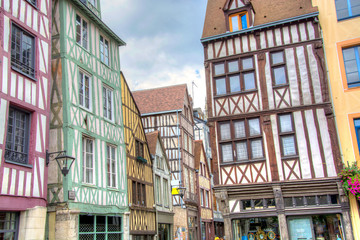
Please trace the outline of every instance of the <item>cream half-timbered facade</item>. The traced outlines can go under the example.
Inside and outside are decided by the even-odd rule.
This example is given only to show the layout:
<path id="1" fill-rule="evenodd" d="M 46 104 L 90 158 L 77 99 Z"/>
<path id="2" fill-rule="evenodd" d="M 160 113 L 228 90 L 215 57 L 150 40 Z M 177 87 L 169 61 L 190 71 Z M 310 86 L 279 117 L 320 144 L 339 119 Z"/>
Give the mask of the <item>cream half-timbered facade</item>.
<path id="1" fill-rule="evenodd" d="M 118 47 L 126 44 L 117 36 L 102 22 L 98 11 L 90 10 L 94 7 L 99 10 L 100 5 L 99 1 L 55 0 L 52 3 L 53 20 L 52 29 L 52 71 L 50 141 L 50 152 L 63 151 L 76 158 L 69 173 L 65 178 L 60 172 L 54 160 L 50 159 L 48 192 L 49 232 L 49 239 L 86 239 L 90 236 L 104 236 L 118 239 L 128 236 L 128 215 L 124 215 L 128 210 L 126 167 L 126 157 L 121 102 L 120 61 Z"/>
<path id="2" fill-rule="evenodd" d="M 45 230 L 47 186 L 48 169 L 46 165 L 46 151 L 48 147 L 49 133 L 48 123 L 49 117 L 50 62 L 51 30 L 51 2 L 47 0 L 19 1 L 12 0 L 0 0 L 0 117 L 0 223 L 0 239 L 40 239 L 44 238 Z"/>
<path id="3" fill-rule="evenodd" d="M 174 217 L 172 201 L 171 186 L 171 173 L 169 163 L 164 149 L 159 131 L 154 131 L 146 134 L 146 137 L 150 151 L 151 156 L 153 160 L 153 165 L 154 199 L 156 206 L 156 212 L 157 240 L 168 240 L 172 239 L 173 233 L 172 234 L 173 229 Z"/>
<path id="4" fill-rule="evenodd" d="M 191 101 L 185 84 L 153 89 L 137 91 L 133 92 L 136 102 L 140 109 L 144 128 L 146 133 L 159 130 L 170 166 L 172 178 L 172 188 L 182 187 L 186 189 L 183 198 L 179 195 L 173 195 L 174 217 L 174 239 L 191 235 L 192 239 L 198 238 L 198 215 L 197 206 L 198 198 L 196 194 L 196 179 L 194 155 L 193 149 L 194 129 L 194 124 Z"/>
<path id="5" fill-rule="evenodd" d="M 156 215 L 154 197 L 153 172 L 153 161 L 152 161 L 144 129 L 141 120 L 140 112 L 134 99 L 124 76 L 121 73 L 122 99 L 122 105 L 124 128 L 126 148 L 126 160 L 127 158 L 126 168 L 128 187 L 128 198 L 130 210 L 129 228 L 132 240 L 144 240 L 153 239 L 156 232 Z"/>
<path id="6" fill-rule="evenodd" d="M 228 238 L 235 239 L 266 236 L 271 239 L 294 239 L 303 237 L 342 236 L 352 239 L 348 206 L 344 193 L 337 175 L 342 166 L 333 115 L 329 96 L 320 29 L 317 19 L 318 13 L 308 0 L 285 3 L 272 3 L 268 6 L 260 1 L 225 0 L 220 3 L 209 2 L 202 41 L 204 48 L 208 106 L 215 179 L 215 192 L 224 214 L 225 224 L 225 234 Z M 224 32 L 217 31 L 210 20 L 211 16 L 223 23 L 216 25 Z M 300 221 L 308 226 L 305 234 L 299 234 Z M 255 218 L 261 228 L 255 228 L 247 218 Z M 322 224 L 331 230 L 320 232 L 316 227 Z M 231 24 L 242 26 L 236 30 L 231 30 Z M 335 224 L 329 224 L 330 219 L 339 221 Z M 310 229 L 309 224 L 315 225 L 315 230 Z M 272 4 L 278 4 L 279 8 L 273 8 Z M 276 215 L 276 220 L 269 218 Z M 210 9 L 218 9 L 212 13 Z"/>

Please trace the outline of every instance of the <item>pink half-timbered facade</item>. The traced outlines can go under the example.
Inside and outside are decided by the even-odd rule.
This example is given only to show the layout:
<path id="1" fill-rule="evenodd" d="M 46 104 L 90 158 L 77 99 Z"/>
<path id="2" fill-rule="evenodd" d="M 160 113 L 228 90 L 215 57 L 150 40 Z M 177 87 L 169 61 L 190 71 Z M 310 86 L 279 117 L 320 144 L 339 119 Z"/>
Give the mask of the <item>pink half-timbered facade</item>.
<path id="1" fill-rule="evenodd" d="M 0 222 L 5 223 L 0 225 L 0 239 L 26 239 L 44 239 L 45 230 L 47 187 L 47 177 L 46 152 L 48 141 L 49 98 L 50 80 L 51 0 L 0 0 L 0 145 Z"/>
<path id="2" fill-rule="evenodd" d="M 215 193 L 224 217 L 226 239 L 337 239 L 352 239 L 349 206 L 337 176 L 342 166 L 331 101 L 329 94 L 317 8 L 313 7 L 310 0 L 288 1 L 274 0 L 270 1 L 252 0 L 223 0 L 208 2 L 202 41 L 204 47 L 208 117 L 213 157 Z"/>

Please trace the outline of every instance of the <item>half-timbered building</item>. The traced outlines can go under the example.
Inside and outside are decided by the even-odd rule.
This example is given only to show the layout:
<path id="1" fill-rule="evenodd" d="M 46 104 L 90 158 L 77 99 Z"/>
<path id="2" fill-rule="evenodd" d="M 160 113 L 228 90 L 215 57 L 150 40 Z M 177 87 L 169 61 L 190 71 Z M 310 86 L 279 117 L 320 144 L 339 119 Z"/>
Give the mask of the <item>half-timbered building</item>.
<path id="1" fill-rule="evenodd" d="M 198 210 L 197 203 L 195 166 L 193 148 L 194 124 L 192 106 L 191 100 L 187 90 L 186 84 L 178 85 L 138 91 L 133 92 L 137 104 L 141 113 L 143 125 L 146 132 L 159 131 L 163 142 L 170 165 L 172 176 L 172 188 L 185 188 L 185 193 L 183 197 L 179 194 L 173 195 L 174 217 L 174 238 L 188 237 L 192 239 L 197 239 L 199 230 L 198 225 Z"/>
<path id="2" fill-rule="evenodd" d="M 156 215 L 157 237 L 156 239 L 161 240 L 168 240 L 172 239 L 173 225 L 174 221 L 173 217 L 174 217 L 172 201 L 171 186 L 171 174 L 170 167 L 161 138 L 159 131 L 154 131 L 146 134 L 146 137 L 148 144 L 151 156 L 153 160 L 153 168 L 154 190 L 154 195 L 156 207 Z"/>
<path id="3" fill-rule="evenodd" d="M 206 157 L 204 145 L 202 140 L 195 140 L 194 143 L 195 163 L 195 167 L 197 171 L 197 193 L 199 197 L 198 203 L 199 209 L 199 225 L 201 229 L 200 234 L 200 239 L 205 240 L 210 240 L 214 239 L 215 233 L 214 234 L 213 203 L 213 197 L 211 181 L 210 168 Z"/>
<path id="4" fill-rule="evenodd" d="M 156 212 L 154 204 L 153 169 L 153 164 L 144 129 L 141 119 L 140 111 L 123 74 L 121 74 L 122 100 L 122 106 L 124 127 L 126 148 L 126 157 L 127 161 L 126 165 L 126 169 L 128 185 L 128 199 L 130 210 L 129 228 L 131 237 L 132 240 L 152 240 L 157 232 L 156 219 Z"/>
<path id="5" fill-rule="evenodd" d="M 0 239 L 44 239 L 45 231 L 47 184 L 48 169 L 46 165 L 46 151 L 48 147 L 49 133 L 48 125 L 50 112 L 49 99 L 50 80 L 51 12 L 51 2 L 47 0 L 29 0 L 25 1 L 9 0 L 1 0 L 0 5 L 0 147 Z"/>
<path id="6" fill-rule="evenodd" d="M 313 7 L 310 0 L 288 1 L 274 0 L 270 1 L 252 0 L 220 0 L 208 2 L 203 33 L 201 41 L 204 46 L 208 117 L 213 155 L 215 194 L 222 210 L 225 224 L 225 235 L 227 239 L 334 239 L 353 239 L 349 211 L 349 206 L 337 174 L 342 167 L 332 108 L 329 95 L 317 8 Z"/>
<path id="7" fill-rule="evenodd" d="M 120 63 L 118 47 L 126 44 L 101 20 L 100 5 L 100 0 L 53 0 L 51 4 L 53 13 L 52 30 L 52 72 L 50 138 L 49 153 L 64 151 L 75 159 L 69 172 L 66 176 L 61 173 L 54 158 L 57 154 L 50 154 L 49 169 L 48 200 L 48 239 L 121 239 L 127 237 L 128 215 L 124 214 L 128 209 L 127 180 L 125 172 L 126 160 L 121 101 Z"/>

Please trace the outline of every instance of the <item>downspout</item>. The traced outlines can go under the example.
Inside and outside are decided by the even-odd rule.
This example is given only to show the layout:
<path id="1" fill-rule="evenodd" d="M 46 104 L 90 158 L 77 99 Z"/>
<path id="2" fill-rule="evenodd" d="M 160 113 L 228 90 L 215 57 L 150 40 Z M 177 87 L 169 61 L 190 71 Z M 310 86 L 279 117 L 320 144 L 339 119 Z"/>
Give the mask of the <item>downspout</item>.
<path id="1" fill-rule="evenodd" d="M 179 110 L 176 110 L 177 116 L 177 122 L 178 138 L 178 156 L 179 172 L 179 187 L 183 186 L 182 185 L 182 179 L 181 172 L 182 174 L 181 167 L 181 161 L 180 154 L 181 156 L 180 147 L 180 134 L 179 117 Z M 183 207 L 183 202 L 180 196 L 180 203 L 182 209 Z"/>

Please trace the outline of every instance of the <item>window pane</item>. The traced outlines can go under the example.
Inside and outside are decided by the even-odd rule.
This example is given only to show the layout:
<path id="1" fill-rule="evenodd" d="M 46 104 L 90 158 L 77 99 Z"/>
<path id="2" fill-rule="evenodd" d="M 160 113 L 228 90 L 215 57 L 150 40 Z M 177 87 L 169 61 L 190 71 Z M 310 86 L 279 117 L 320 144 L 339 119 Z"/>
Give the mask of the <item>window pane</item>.
<path id="1" fill-rule="evenodd" d="M 291 115 L 289 114 L 285 115 L 281 115 L 279 116 L 280 128 L 280 132 L 284 133 L 285 132 L 291 132 L 293 131 L 292 120 Z"/>
<path id="2" fill-rule="evenodd" d="M 246 14 L 242 16 L 241 15 L 241 19 L 242 29 L 246 29 L 248 27 L 247 22 L 247 18 Z"/>
<path id="3" fill-rule="evenodd" d="M 250 58 L 248 58 L 242 59 L 242 67 L 245 71 L 247 69 L 251 69 L 255 68 L 253 66 L 253 61 L 252 57 Z"/>
<path id="4" fill-rule="evenodd" d="M 250 136 L 260 135 L 260 129 L 259 118 L 254 118 L 256 119 L 252 119 L 248 120 L 248 121 Z"/>
<path id="5" fill-rule="evenodd" d="M 240 142 L 236 143 L 236 150 L 237 156 L 237 160 L 246 160 L 248 159 L 247 144 L 245 140 L 244 142 Z"/>
<path id="6" fill-rule="evenodd" d="M 233 161 L 232 144 L 223 144 L 225 145 L 221 145 L 222 152 L 222 156 L 223 162 L 229 162 Z"/>
<path id="7" fill-rule="evenodd" d="M 252 140 L 251 143 L 252 158 L 254 159 L 257 158 L 262 158 L 263 156 L 262 140 L 258 139 L 260 140 Z"/>
<path id="8" fill-rule="evenodd" d="M 316 197 L 314 196 L 306 196 L 307 205 L 310 205 L 308 206 L 312 205 L 316 205 Z"/>
<path id="9" fill-rule="evenodd" d="M 300 206 L 304 206 L 304 198 L 302 197 L 294 197 L 296 207 Z"/>
<path id="10" fill-rule="evenodd" d="M 220 78 L 222 79 L 217 79 L 216 82 L 216 94 L 218 95 L 222 94 L 226 94 L 226 87 L 225 78 Z"/>
<path id="11" fill-rule="evenodd" d="M 232 61 L 228 62 L 228 66 L 229 72 L 234 72 L 239 71 L 239 67 L 237 59 L 236 61 Z"/>
<path id="12" fill-rule="evenodd" d="M 276 52 L 278 53 L 273 53 L 271 54 L 272 64 L 276 64 L 283 63 L 284 61 L 283 52 Z"/>
<path id="13" fill-rule="evenodd" d="M 296 153 L 295 144 L 295 140 L 293 135 L 289 136 L 285 136 L 281 137 L 283 151 L 283 155 L 286 156 L 295 155 Z"/>
<path id="14" fill-rule="evenodd" d="M 225 123 L 227 124 L 220 124 L 220 132 L 221 140 L 227 140 L 231 138 L 230 129 L 230 123 Z"/>
<path id="15" fill-rule="evenodd" d="M 244 86 L 245 90 L 249 90 L 257 88 L 255 86 L 255 79 L 254 72 L 250 72 L 252 73 L 248 73 L 244 74 Z"/>
<path id="16" fill-rule="evenodd" d="M 360 14 L 360 1 L 358 0 L 350 0 L 352 13 L 352 16 L 355 16 Z"/>
<path id="17" fill-rule="evenodd" d="M 234 128 L 235 134 L 235 138 L 241 138 L 246 137 L 245 125 L 244 121 L 237 121 L 235 122 L 234 123 Z"/>
<path id="18" fill-rule="evenodd" d="M 215 75 L 217 75 L 224 74 L 225 72 L 224 67 L 224 63 L 219 63 L 221 64 L 215 64 L 214 67 L 215 71 Z"/>
<path id="19" fill-rule="evenodd" d="M 286 80 L 285 67 L 284 66 L 280 66 L 282 67 L 273 68 L 275 84 L 276 85 L 286 84 L 287 81 Z"/>
<path id="20" fill-rule="evenodd" d="M 238 17 L 239 16 L 233 16 L 232 18 L 231 16 L 232 30 L 233 31 L 237 31 L 239 30 Z"/>
<path id="21" fill-rule="evenodd" d="M 240 79 L 239 75 L 234 75 L 236 76 L 232 76 L 228 79 L 230 79 L 230 91 L 233 92 L 237 92 L 241 90 L 240 87 Z"/>
<path id="22" fill-rule="evenodd" d="M 79 44 L 81 44 L 81 20 L 80 16 L 76 15 L 76 42 Z"/>

